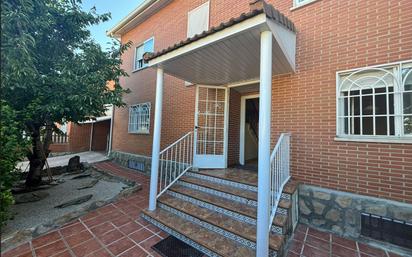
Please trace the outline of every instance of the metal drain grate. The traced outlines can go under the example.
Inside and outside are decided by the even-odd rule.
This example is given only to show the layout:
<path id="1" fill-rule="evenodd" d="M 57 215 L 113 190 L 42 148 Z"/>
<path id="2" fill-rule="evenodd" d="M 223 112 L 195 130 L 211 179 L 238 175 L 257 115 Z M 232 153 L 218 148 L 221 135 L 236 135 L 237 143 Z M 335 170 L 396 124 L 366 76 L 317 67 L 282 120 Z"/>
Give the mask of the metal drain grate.
<path id="1" fill-rule="evenodd" d="M 199 257 L 203 256 L 202 252 L 198 251 L 198 250 L 185 243 L 172 236 L 169 236 L 151 247 L 154 250 L 162 256 L 165 257 Z"/>
<path id="2" fill-rule="evenodd" d="M 378 240 L 388 242 L 397 245 L 409 248 L 412 248 L 412 224 L 402 221 L 388 218 L 367 213 L 362 213 L 361 218 L 361 235 L 369 237 Z"/>

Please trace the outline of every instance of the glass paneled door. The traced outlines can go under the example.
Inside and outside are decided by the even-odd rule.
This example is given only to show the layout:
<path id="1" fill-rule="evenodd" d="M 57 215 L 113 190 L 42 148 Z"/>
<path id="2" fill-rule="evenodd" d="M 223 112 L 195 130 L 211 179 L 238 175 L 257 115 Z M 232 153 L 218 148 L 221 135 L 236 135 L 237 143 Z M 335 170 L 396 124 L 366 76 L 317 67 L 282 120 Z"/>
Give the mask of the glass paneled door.
<path id="1" fill-rule="evenodd" d="M 227 88 L 206 86 L 198 86 L 196 92 L 195 132 L 195 145 L 194 166 L 198 168 L 226 168 L 227 144 L 227 99 L 228 97 Z"/>

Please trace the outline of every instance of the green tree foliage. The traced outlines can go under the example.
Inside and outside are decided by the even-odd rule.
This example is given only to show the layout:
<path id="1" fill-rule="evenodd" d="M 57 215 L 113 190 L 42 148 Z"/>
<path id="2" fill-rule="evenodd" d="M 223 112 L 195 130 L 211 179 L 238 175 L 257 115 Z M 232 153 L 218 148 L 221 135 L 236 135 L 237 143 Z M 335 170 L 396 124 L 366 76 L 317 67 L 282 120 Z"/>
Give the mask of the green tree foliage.
<path id="1" fill-rule="evenodd" d="M 41 183 L 40 173 L 45 163 L 45 159 L 48 155 L 52 132 L 55 127 L 54 123 L 79 122 L 103 115 L 105 111 L 104 104 L 123 105 L 122 96 L 126 91 L 122 89 L 119 83 L 119 77 L 128 75 L 121 69 L 121 61 L 120 56 L 128 46 L 128 44 L 120 46 L 114 41 L 112 47 L 103 52 L 100 46 L 91 39 L 89 27 L 110 19 L 110 14 L 97 14 L 94 8 L 87 12 L 82 10 L 80 0 L 4 0 L 1 4 L 1 64 L 2 68 L 1 77 L 2 100 L 16 112 L 16 118 L 23 126 L 25 134 L 30 137 L 32 146 L 26 157 L 30 160 L 30 168 L 26 182 L 26 186 L 35 186 Z M 108 90 L 107 81 L 114 81 L 114 90 Z M 44 128 L 45 137 L 40 136 Z"/>
<path id="2" fill-rule="evenodd" d="M 13 203 L 13 198 L 10 189 L 15 179 L 14 172 L 16 165 L 16 163 L 21 160 L 24 154 L 24 148 L 26 144 L 22 136 L 22 131 L 17 121 L 16 123 L 16 113 L 3 101 L 1 101 L 0 132 L 0 178 L 1 176 L 0 185 L 0 227 L 6 222 L 9 217 L 8 207 Z"/>

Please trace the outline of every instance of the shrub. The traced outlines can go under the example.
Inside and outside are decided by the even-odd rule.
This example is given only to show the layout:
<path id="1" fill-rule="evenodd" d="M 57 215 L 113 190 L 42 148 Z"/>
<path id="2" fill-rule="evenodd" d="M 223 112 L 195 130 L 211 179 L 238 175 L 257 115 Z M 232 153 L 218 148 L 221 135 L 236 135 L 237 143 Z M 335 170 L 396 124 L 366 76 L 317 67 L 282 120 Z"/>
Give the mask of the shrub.
<path id="1" fill-rule="evenodd" d="M 14 203 L 13 197 L 10 190 L 15 180 L 15 175 L 16 165 L 19 160 L 21 160 L 24 154 L 24 149 L 25 143 L 20 129 L 19 128 L 19 124 L 16 120 L 15 112 L 3 101 L 1 101 L 0 134 L 0 175 L 1 179 L 0 184 L 0 225 L 3 226 L 10 217 L 9 209 L 10 205 Z"/>

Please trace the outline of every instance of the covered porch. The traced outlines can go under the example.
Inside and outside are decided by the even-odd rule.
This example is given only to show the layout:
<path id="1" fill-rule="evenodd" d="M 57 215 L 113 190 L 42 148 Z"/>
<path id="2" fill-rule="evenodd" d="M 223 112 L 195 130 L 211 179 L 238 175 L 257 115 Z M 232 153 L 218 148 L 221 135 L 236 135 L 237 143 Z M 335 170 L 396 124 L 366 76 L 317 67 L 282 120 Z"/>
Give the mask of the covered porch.
<path id="1" fill-rule="evenodd" d="M 242 180 L 242 174 L 246 174 L 243 178 L 242 184 L 253 179 L 257 190 L 256 256 L 267 256 L 269 252 L 269 233 L 284 186 L 289 179 L 289 150 L 290 135 L 285 133 L 281 135 L 275 149 L 271 149 L 271 106 L 272 76 L 278 74 L 292 73 L 295 69 L 296 30 L 292 22 L 272 6 L 260 0 L 250 5 L 252 10 L 195 36 L 156 53 L 145 54 L 145 60 L 149 66 L 157 69 L 155 116 L 153 139 L 149 211 L 156 210 L 157 199 L 184 175 L 185 171 L 206 168 L 199 173 L 206 173 L 212 176 L 220 173 L 216 170 L 207 170 L 207 168 L 227 168 L 228 150 L 228 122 L 229 116 L 228 89 L 243 86 L 257 85 L 259 90 L 258 163 L 258 172 L 253 175 L 242 172 L 228 172 L 231 170 L 221 170 L 220 175 L 229 175 Z M 164 150 L 160 151 L 162 102 L 164 73 L 171 75 L 196 85 L 196 105 L 194 131 L 190 132 Z"/>

